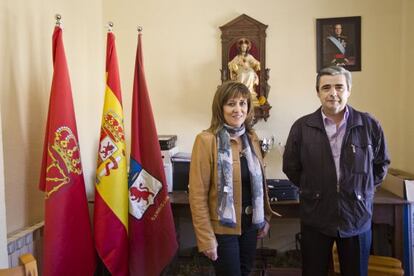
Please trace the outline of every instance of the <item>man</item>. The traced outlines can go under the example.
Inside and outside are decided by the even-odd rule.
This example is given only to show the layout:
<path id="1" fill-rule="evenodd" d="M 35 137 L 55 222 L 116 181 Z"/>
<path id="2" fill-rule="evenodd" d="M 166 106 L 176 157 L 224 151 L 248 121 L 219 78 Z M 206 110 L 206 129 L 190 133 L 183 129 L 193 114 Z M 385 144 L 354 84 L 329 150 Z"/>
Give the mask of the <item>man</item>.
<path id="1" fill-rule="evenodd" d="M 326 51 L 329 59 L 329 63 L 324 64 L 344 65 L 348 64 L 347 54 L 346 47 L 347 47 L 346 38 L 343 34 L 342 24 L 335 24 L 334 26 L 333 24 L 334 34 L 328 36 L 327 39 L 328 40 L 327 47 Z"/>
<path id="2" fill-rule="evenodd" d="M 308 276 L 327 275 L 334 241 L 337 245 L 342 276 L 366 276 L 371 243 L 371 224 L 374 192 L 377 185 L 381 183 L 385 176 L 390 162 L 383 131 L 378 121 L 368 114 L 357 111 L 347 104 L 351 91 L 351 73 L 342 67 L 334 66 L 322 69 L 317 75 L 316 84 L 317 95 L 321 103 L 321 107 L 313 113 L 305 116 L 296 121 L 290 131 L 283 157 L 283 170 L 291 181 L 300 188 L 301 243 L 303 275 Z"/>

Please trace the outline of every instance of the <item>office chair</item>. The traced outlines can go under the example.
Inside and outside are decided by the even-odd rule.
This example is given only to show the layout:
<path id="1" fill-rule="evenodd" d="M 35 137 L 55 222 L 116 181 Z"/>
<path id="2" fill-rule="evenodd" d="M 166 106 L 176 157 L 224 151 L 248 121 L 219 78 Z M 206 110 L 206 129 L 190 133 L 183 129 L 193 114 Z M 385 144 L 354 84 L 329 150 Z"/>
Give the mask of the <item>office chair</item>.
<path id="1" fill-rule="evenodd" d="M 0 269 L 0 276 L 38 276 L 37 263 L 35 259 L 32 254 L 28 253 L 20 256 L 19 259 L 21 265 L 20 265 L 16 267 L 4 269 Z"/>

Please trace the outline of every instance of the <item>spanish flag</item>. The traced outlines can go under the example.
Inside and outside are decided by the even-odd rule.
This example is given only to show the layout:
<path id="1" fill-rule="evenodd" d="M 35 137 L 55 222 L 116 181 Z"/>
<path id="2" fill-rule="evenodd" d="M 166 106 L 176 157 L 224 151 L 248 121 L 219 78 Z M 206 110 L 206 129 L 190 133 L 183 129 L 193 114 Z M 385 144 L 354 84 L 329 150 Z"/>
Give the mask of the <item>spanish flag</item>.
<path id="1" fill-rule="evenodd" d="M 94 225 L 94 235 L 97 252 L 106 267 L 113 276 L 124 275 L 128 275 L 128 191 L 126 149 L 124 131 L 124 122 L 120 82 L 118 64 L 115 43 L 115 37 L 112 32 L 108 32 L 107 37 L 106 76 L 106 87 L 98 155 L 95 190 Z"/>

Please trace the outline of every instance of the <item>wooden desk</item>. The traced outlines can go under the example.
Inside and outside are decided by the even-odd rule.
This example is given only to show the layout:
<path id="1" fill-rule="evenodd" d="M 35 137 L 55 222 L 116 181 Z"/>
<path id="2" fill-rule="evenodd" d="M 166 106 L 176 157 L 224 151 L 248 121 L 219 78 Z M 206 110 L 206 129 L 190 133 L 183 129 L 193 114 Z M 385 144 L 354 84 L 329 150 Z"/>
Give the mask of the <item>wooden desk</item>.
<path id="1" fill-rule="evenodd" d="M 387 224 L 393 227 L 394 231 L 392 244 L 393 256 L 397 258 L 403 262 L 403 231 L 402 227 L 403 221 L 403 209 L 404 205 L 410 203 L 383 189 L 379 189 L 375 195 L 374 202 L 373 223 L 378 224 Z M 176 191 L 169 194 L 172 205 L 173 212 L 175 217 L 186 216 L 190 216 L 190 211 L 187 192 L 183 191 Z M 277 219 L 290 218 L 299 218 L 299 201 L 281 201 L 279 202 L 272 202 L 272 208 L 283 216 L 281 218 L 273 217 Z"/>

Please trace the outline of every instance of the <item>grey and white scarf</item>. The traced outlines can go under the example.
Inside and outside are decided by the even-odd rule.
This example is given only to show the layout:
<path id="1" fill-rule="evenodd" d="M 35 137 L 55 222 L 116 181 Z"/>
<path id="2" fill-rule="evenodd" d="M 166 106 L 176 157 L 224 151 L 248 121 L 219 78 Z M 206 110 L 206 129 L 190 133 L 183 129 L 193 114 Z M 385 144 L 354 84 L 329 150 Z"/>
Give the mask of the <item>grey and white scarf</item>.
<path id="1" fill-rule="evenodd" d="M 241 137 L 242 143 L 242 151 L 246 158 L 250 174 L 252 197 L 253 212 L 252 215 L 252 224 L 258 229 L 262 228 L 264 224 L 263 180 L 263 172 L 259 161 L 256 155 L 252 149 L 251 141 L 245 131 L 244 125 L 238 128 L 235 128 L 224 124 L 224 127 L 219 131 L 217 136 L 218 148 L 218 206 L 217 211 L 220 223 L 225 226 L 234 227 L 236 226 L 236 217 L 233 199 L 233 162 L 230 138 L 234 138 Z"/>

